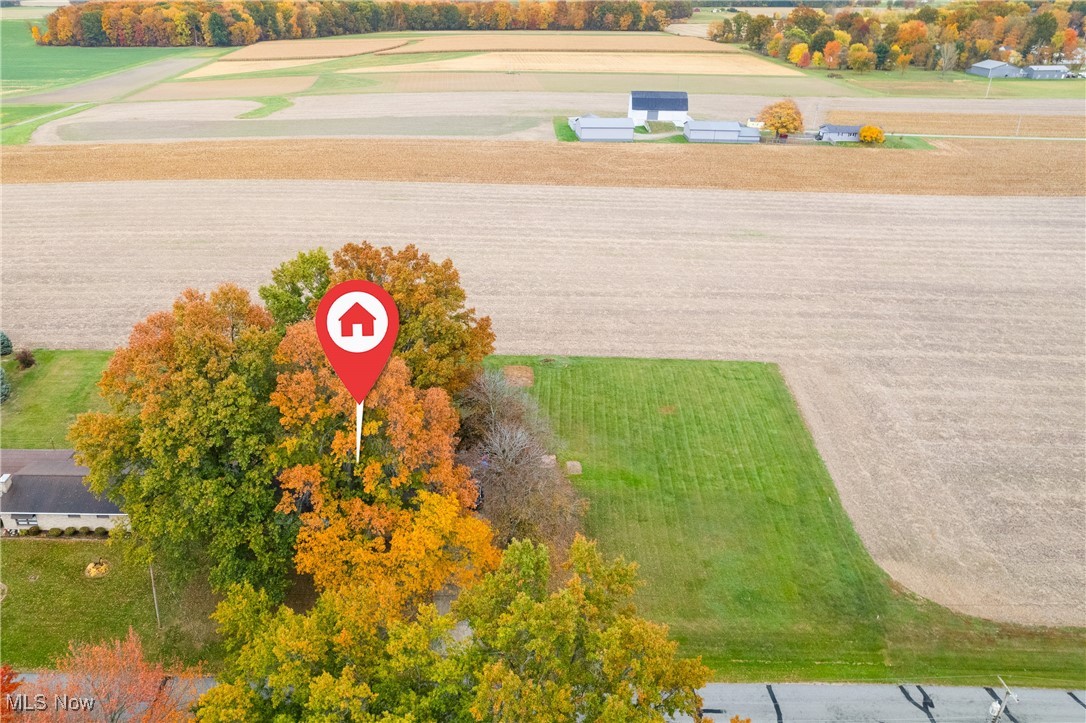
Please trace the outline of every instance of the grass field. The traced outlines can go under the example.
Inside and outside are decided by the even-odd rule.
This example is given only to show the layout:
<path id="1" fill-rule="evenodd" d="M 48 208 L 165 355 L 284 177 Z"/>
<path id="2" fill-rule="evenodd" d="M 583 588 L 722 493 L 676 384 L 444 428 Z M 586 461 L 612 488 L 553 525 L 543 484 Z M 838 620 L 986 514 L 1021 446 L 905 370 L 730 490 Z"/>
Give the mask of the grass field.
<path id="1" fill-rule="evenodd" d="M 68 641 L 89 642 L 125 637 L 130 626 L 141 636 L 150 657 L 189 663 L 205 660 L 214 665 L 222 653 L 214 641 L 213 623 L 207 619 L 216 602 L 204 584 L 196 581 L 184 587 L 176 585 L 160 570 L 154 571 L 163 628 L 157 629 L 148 568 L 124 563 L 120 550 L 105 541 L 28 539 L 0 540 L 0 579 L 8 588 L 0 613 L 3 636 L 2 661 L 21 671 L 49 666 L 67 650 Z M 105 577 L 91 579 L 82 574 L 87 564 L 103 557 L 113 565 Z"/>
<path id="2" fill-rule="evenodd" d="M 1086 678 L 1086 631 L 1017 628 L 964 617 L 898 590 L 867 554 L 839 502 L 834 488 L 776 366 L 754 363 L 572 358 L 494 357 L 491 365 L 524 364 L 534 368 L 536 395 L 564 443 L 560 458 L 581 460 L 585 473 L 575 481 L 590 502 L 587 530 L 609 552 L 638 561 L 645 585 L 638 598 L 644 614 L 667 623 L 687 654 L 700 654 L 722 680 L 842 680 L 989 683 L 1000 673 L 1013 685 L 1081 685 Z"/>
<path id="3" fill-rule="evenodd" d="M 570 127 L 568 118 L 561 116 L 555 116 L 553 119 L 553 126 L 557 140 L 564 142 L 577 142 L 579 141 L 574 130 Z"/>
<path id="4" fill-rule="evenodd" d="M 19 371 L 10 356 L 3 365 L 12 389 L 11 397 L 0 408 L 0 448 L 68 448 L 67 429 L 79 412 L 100 408 L 103 403 L 98 396 L 96 384 L 111 355 L 105 351 L 66 351 L 38 350 L 34 352 L 37 363 L 27 371 Z"/>
<path id="5" fill-rule="evenodd" d="M 638 597 L 644 615 L 669 624 L 686 654 L 701 655 L 721 680 L 838 680 L 985 683 L 1001 673 L 1013 686 L 1081 686 L 1086 679 L 1086 630 L 1020 628 L 962 616 L 899 590 L 869 557 L 840 505 L 837 493 L 776 366 L 758 363 L 576 358 L 491 357 L 489 365 L 524 364 L 534 368 L 536 395 L 561 439 L 560 457 L 582 461 L 584 473 L 575 483 L 590 502 L 586 528 L 609 552 L 638 562 L 645 585 Z M 11 540 L 3 542 L 3 578 L 11 592 L 4 604 L 5 641 L 3 659 L 24 666 L 44 665 L 67 639 L 119 634 L 130 624 L 149 635 L 153 621 L 143 570 L 123 570 L 96 582 L 76 575 L 91 557 L 113 554 L 97 542 Z M 212 605 L 167 587 L 169 632 L 157 640 L 162 653 L 195 659 L 199 642 L 210 638 L 204 620 Z M 89 404 L 84 396 L 67 393 L 33 415 L 41 428 L 59 429 Z M 95 368 L 84 352 L 40 352 L 47 366 L 77 366 L 85 379 L 95 378 L 107 354 L 98 354 Z M 4 425 L 25 423 L 28 411 L 5 407 Z M 24 617 L 34 610 L 35 627 L 50 634 L 33 633 Z M 198 655 L 216 660 L 214 646 Z"/>
<path id="6" fill-rule="evenodd" d="M 38 46 L 32 41 L 27 20 L 2 20 L 0 24 L 0 66 L 4 67 L 0 79 L 0 90 L 7 93 L 42 90 L 76 83 L 156 60 L 201 52 L 198 48 L 95 48 Z M 15 99 L 5 97 L 5 104 Z"/>

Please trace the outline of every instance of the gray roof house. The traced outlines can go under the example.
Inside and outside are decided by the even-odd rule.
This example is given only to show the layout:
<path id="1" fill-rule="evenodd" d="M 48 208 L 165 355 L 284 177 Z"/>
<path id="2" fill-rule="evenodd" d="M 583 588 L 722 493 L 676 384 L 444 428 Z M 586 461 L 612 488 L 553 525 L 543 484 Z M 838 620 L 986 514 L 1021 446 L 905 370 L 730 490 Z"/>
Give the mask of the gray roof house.
<path id="1" fill-rule="evenodd" d="M 815 138 L 820 141 L 828 141 L 832 143 L 843 142 L 859 142 L 860 125 L 846 125 L 824 124 L 820 126 Z"/>
<path id="2" fill-rule="evenodd" d="M 986 60 L 973 64 L 970 68 L 966 70 L 966 73 L 987 78 L 1017 78 L 1022 76 L 1022 69 L 1003 61 L 993 60 Z"/>
<path id="3" fill-rule="evenodd" d="M 628 117 L 618 118 L 603 118 L 589 114 L 581 116 L 569 118 L 569 124 L 580 141 L 633 142 L 635 122 Z"/>
<path id="4" fill-rule="evenodd" d="M 751 128 L 734 121 L 701 121 L 689 120 L 684 125 L 684 135 L 689 142 L 722 143 L 760 143 L 760 132 L 755 128 Z"/>
<path id="5" fill-rule="evenodd" d="M 0 526 L 6 530 L 14 530 L 37 526 L 44 529 L 55 527 L 101 527 L 110 528 L 123 523 L 128 519 L 114 503 L 97 497 L 84 486 L 83 479 L 88 470 L 75 464 L 72 450 L 3 450 L 0 457 Z"/>
<path id="6" fill-rule="evenodd" d="M 1032 79 L 1064 79 L 1070 71 L 1068 67 L 1064 65 L 1032 65 L 1026 67 L 1024 71 L 1025 77 Z"/>

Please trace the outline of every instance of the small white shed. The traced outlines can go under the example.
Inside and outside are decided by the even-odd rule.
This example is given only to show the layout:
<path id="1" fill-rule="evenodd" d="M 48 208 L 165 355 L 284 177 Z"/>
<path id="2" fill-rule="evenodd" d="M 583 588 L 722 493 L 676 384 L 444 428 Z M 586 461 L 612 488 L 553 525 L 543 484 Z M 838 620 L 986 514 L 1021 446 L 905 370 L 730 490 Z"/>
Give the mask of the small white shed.
<path id="1" fill-rule="evenodd" d="M 580 141 L 633 142 L 635 122 L 629 118 L 602 118 L 591 114 L 569 118 L 569 124 Z"/>
<path id="2" fill-rule="evenodd" d="M 689 142 L 722 143 L 758 143 L 761 135 L 757 129 L 748 127 L 734 121 L 701 121 L 689 120 L 684 125 L 684 135 Z"/>

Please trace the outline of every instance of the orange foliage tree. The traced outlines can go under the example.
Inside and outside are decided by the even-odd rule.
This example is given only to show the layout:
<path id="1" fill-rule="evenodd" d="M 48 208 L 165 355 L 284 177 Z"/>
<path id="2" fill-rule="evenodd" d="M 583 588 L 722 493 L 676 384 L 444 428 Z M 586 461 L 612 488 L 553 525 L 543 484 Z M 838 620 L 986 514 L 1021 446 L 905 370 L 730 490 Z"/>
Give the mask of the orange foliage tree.
<path id="1" fill-rule="evenodd" d="M 285 434 L 276 454 L 284 494 L 278 511 L 299 516 L 302 526 L 297 538 L 296 569 L 312 575 L 319 590 L 346 585 L 369 585 L 392 611 L 415 605 L 447 585 L 468 585 L 498 561 L 489 526 L 472 512 L 478 494 L 469 469 L 455 461 L 458 416 L 446 391 L 439 388 L 421 390 L 411 385 L 407 364 L 394 356 L 366 401 L 361 463 L 354 464 L 353 401 L 328 364 L 312 323 L 302 321 L 288 328 L 274 359 L 280 371 L 272 398 Z"/>
<path id="2" fill-rule="evenodd" d="M 43 713 L 46 721 L 54 714 L 58 720 L 71 720 L 70 712 L 57 712 L 51 708 L 55 696 L 74 696 L 78 699 L 93 699 L 94 720 L 129 720 L 144 723 L 165 723 L 188 720 L 190 708 L 197 698 L 196 680 L 200 674 L 199 669 L 170 668 L 146 659 L 140 638 L 130 629 L 126 640 L 107 641 L 97 644 L 70 644 L 68 654 L 58 660 L 55 670 L 44 674 L 32 685 L 26 685 L 35 693 L 44 694 L 51 707 Z"/>

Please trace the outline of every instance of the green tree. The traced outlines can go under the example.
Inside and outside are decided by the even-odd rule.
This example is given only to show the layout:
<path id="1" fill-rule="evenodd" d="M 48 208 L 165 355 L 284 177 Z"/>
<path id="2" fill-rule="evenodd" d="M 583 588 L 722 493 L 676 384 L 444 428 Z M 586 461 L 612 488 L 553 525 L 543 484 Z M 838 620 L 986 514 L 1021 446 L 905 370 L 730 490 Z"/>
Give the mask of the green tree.
<path id="1" fill-rule="evenodd" d="M 212 45 L 217 46 L 227 46 L 231 45 L 230 36 L 224 18 L 218 12 L 212 11 L 209 16 L 208 25 Z"/>
<path id="2" fill-rule="evenodd" d="M 832 29 L 827 27 L 821 27 L 811 36 L 810 48 L 812 52 L 822 52 L 827 43 L 836 40 Z"/>
<path id="3" fill-rule="evenodd" d="M 6 370 L 0 367 L 0 403 L 7 401 L 11 393 L 11 388 L 10 384 L 6 378 Z"/>
<path id="4" fill-rule="evenodd" d="M 0 330 L 0 356 L 5 356 L 10 355 L 13 351 L 13 345 L 10 339 L 6 333 Z"/>
<path id="5" fill-rule="evenodd" d="M 700 720 L 698 688 L 705 684 L 709 671 L 697 660 L 677 658 L 677 644 L 667 639 L 667 628 L 638 618 L 630 599 L 637 583 L 634 567 L 621 561 L 606 562 L 593 544 L 578 537 L 570 551 L 570 577 L 557 591 L 547 592 L 552 575 L 545 546 L 515 541 L 506 552 L 500 568 L 462 594 L 451 615 L 441 615 L 428 603 L 401 619 L 389 621 L 365 584 L 322 593 L 311 610 L 301 615 L 284 606 L 275 607 L 267 595 L 247 585 L 235 586 L 215 613 L 228 654 L 220 684 L 201 698 L 196 714 L 199 721 L 269 720 L 333 720 L 366 721 L 413 720 L 568 723 L 614 721 L 658 721 L 669 715 L 686 714 Z M 454 626 L 461 621 L 470 624 L 471 636 L 453 637 Z"/>
<path id="6" fill-rule="evenodd" d="M 744 38 L 750 48 L 759 51 L 763 51 L 767 43 L 773 34 L 773 21 L 769 18 L 763 15 L 755 16 L 747 23 Z"/>
<path id="7" fill-rule="evenodd" d="M 272 283 L 261 287 L 258 293 L 281 331 L 300 320 L 312 318 L 315 307 L 329 286 L 330 260 L 326 251 L 322 247 L 308 252 L 300 252 L 295 258 L 285 262 L 272 271 Z"/>
<path id="8" fill-rule="evenodd" d="M 81 414 L 69 432 L 80 462 L 90 468 L 85 481 L 91 490 L 116 502 L 129 516 L 135 550 L 147 557 L 168 557 L 173 569 L 192 573 L 204 558 L 210 562 L 210 580 L 217 590 L 246 579 L 276 595 L 282 592 L 298 522 L 275 512 L 280 492 L 269 454 L 279 430 L 278 412 L 268 403 L 277 378 L 272 356 L 279 339 L 267 311 L 252 304 L 246 290 L 224 284 L 207 296 L 192 290 L 184 292 L 170 311 L 153 314 L 135 326 L 126 346 L 115 353 L 99 384 L 110 411 Z"/>

